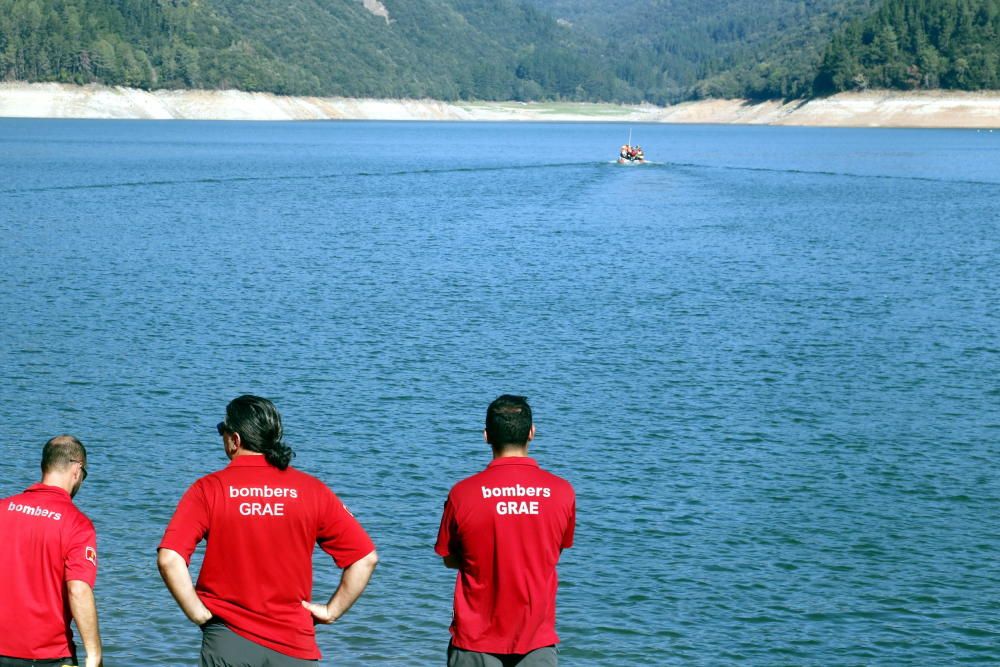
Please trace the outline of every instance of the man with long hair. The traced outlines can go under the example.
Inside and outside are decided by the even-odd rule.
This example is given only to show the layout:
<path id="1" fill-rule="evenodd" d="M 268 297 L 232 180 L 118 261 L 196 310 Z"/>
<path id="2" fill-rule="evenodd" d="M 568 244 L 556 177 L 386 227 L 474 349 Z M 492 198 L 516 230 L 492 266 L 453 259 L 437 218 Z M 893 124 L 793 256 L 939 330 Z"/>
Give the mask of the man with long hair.
<path id="1" fill-rule="evenodd" d="M 294 453 L 282 440 L 281 416 L 270 400 L 246 394 L 231 401 L 217 429 L 230 462 L 226 468 L 199 479 L 182 497 L 160 543 L 157 562 L 164 582 L 189 620 L 203 630 L 201 663 L 203 667 L 257 666 L 284 667 L 315 664 L 321 656 L 315 637 L 315 625 L 336 622 L 354 603 L 367 585 L 378 560 L 374 545 L 355 517 L 323 482 L 288 465 Z M 326 604 L 311 603 L 313 549 L 318 544 L 343 570 L 339 586 Z M 188 567 L 197 544 L 207 537 L 207 546 L 197 586 L 193 586 Z"/>

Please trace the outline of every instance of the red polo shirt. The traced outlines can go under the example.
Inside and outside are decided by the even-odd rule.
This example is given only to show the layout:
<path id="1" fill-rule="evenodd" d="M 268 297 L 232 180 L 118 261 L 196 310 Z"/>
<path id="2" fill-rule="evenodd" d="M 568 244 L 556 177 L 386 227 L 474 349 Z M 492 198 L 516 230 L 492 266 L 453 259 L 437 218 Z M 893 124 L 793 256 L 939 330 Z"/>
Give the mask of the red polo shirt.
<path id="1" fill-rule="evenodd" d="M 461 563 L 455 586 L 453 620 L 451 630 L 453 645 L 464 650 L 506 654 L 521 654 L 559 642 L 555 629 L 556 596 L 558 583 L 556 566 L 562 549 L 572 546 L 575 522 L 575 494 L 569 482 L 541 469 L 533 459 L 524 456 L 493 459 L 486 470 L 460 482 L 453 487 L 446 501 L 435 550 L 440 556 L 456 556 Z"/>
<path id="2" fill-rule="evenodd" d="M 267 463 L 263 456 L 239 456 L 224 469 L 197 480 L 183 496 L 159 546 L 180 553 L 189 562 L 198 542 L 207 537 L 208 542 L 196 589 L 206 607 L 237 635 L 286 655 L 309 660 L 320 659 L 311 613 L 300 604 L 312 596 L 312 554 L 316 543 L 343 569 L 374 551 L 374 544 L 355 518 L 331 490 L 319 480 L 291 467 L 283 471 Z"/>
<path id="3" fill-rule="evenodd" d="M 38 483 L 21 494 L 0 500 L 0 609 L 0 656 L 40 660 L 68 657 L 74 654 L 66 581 L 80 580 L 94 587 L 97 572 L 96 535 L 92 522 L 75 507 L 68 492 L 61 488 Z"/>

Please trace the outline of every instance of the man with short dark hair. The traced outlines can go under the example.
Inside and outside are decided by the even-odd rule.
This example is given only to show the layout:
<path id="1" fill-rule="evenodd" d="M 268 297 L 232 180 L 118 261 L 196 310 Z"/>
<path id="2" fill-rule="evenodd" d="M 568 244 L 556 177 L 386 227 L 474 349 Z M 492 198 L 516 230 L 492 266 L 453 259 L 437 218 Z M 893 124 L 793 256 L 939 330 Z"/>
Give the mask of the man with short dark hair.
<path id="1" fill-rule="evenodd" d="M 555 614 L 558 582 L 556 566 L 563 549 L 572 546 L 575 523 L 575 494 L 569 482 L 543 470 L 527 455 L 528 444 L 536 435 L 530 407 L 523 396 L 504 395 L 489 404 L 483 436 L 492 448 L 493 460 L 485 470 L 454 485 L 446 501 L 435 548 L 447 567 L 457 569 L 448 667 L 549 667 L 557 665 Z"/>
<path id="2" fill-rule="evenodd" d="M 4 542 L 0 554 L 0 663 L 0 667 L 56 667 L 78 661 L 70 623 L 74 618 L 86 651 L 86 667 L 99 667 L 102 663 L 102 648 L 93 589 L 97 572 L 96 534 L 92 523 L 72 502 L 87 476 L 87 456 L 83 444 L 74 436 L 63 435 L 50 439 L 42 449 L 42 480 L 20 494 L 0 500 L 0 534 Z"/>

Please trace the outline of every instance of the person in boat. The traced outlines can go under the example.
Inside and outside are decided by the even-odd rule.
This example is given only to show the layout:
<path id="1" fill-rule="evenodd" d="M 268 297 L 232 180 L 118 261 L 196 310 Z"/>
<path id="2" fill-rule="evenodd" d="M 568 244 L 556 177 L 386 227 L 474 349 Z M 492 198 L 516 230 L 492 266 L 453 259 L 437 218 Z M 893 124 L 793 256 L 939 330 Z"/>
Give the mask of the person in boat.
<path id="1" fill-rule="evenodd" d="M 630 146 L 627 145 L 623 145 L 620 150 L 620 159 L 629 159 L 629 154 Z"/>
<path id="2" fill-rule="evenodd" d="M 629 148 L 628 155 L 628 159 L 634 161 L 636 158 L 637 152 L 635 147 L 630 146 Z"/>
<path id="3" fill-rule="evenodd" d="M 644 154 L 643 150 L 640 146 L 636 146 L 634 159 L 637 161 L 644 161 Z"/>

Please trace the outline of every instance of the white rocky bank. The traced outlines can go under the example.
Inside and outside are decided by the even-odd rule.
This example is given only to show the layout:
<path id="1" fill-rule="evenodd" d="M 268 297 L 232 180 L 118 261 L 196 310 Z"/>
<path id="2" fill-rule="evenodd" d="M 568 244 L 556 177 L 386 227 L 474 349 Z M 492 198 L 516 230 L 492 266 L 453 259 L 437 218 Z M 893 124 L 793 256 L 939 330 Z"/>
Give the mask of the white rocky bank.
<path id="1" fill-rule="evenodd" d="M 295 97 L 237 91 L 173 90 L 147 91 L 129 88 L 89 85 L 2 83 L 0 87 L 0 117 L 145 119 L 252 120 L 264 121 L 309 120 L 561 121 L 748 124 L 863 127 L 909 127 L 1000 128 L 1000 91 L 969 93 L 950 91 L 897 92 L 889 91 L 845 93 L 826 98 L 807 101 L 750 103 L 742 100 L 706 100 L 665 107 L 554 103 L 450 103 L 431 100 L 393 100 L 310 97 Z"/>

